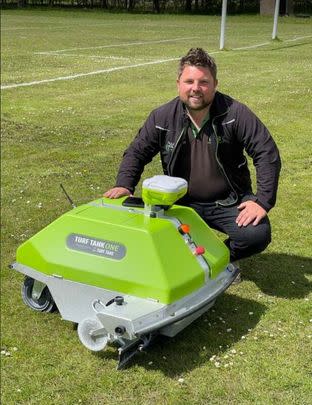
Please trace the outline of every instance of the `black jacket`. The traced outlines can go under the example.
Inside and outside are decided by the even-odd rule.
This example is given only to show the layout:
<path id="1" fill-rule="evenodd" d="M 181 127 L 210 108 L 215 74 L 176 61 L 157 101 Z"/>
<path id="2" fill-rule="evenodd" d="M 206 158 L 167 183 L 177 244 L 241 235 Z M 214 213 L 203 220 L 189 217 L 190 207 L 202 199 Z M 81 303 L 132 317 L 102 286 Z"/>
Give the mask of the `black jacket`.
<path id="1" fill-rule="evenodd" d="M 277 147 L 268 130 L 250 109 L 243 104 L 217 91 L 210 110 L 210 119 L 207 124 L 211 141 L 215 149 L 216 159 L 229 183 L 231 191 L 229 198 L 220 202 L 221 205 L 228 205 L 236 202 L 245 195 L 252 195 L 251 180 L 244 149 L 252 159 L 256 169 L 257 185 L 257 192 L 251 199 L 258 202 L 267 212 L 275 205 L 281 161 Z M 116 186 L 123 186 L 132 192 L 139 181 L 145 165 L 150 162 L 155 155 L 160 152 L 164 174 L 174 176 L 181 157 L 180 152 L 189 123 L 184 105 L 178 97 L 151 112 L 143 127 L 139 131 L 137 135 L 124 154 L 117 177 Z"/>

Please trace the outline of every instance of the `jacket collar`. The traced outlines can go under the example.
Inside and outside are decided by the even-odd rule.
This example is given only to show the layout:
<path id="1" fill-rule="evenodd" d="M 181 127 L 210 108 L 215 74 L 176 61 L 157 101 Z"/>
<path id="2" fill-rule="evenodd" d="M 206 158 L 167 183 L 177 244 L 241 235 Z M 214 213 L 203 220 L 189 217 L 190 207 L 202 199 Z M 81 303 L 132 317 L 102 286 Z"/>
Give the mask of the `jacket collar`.
<path id="1" fill-rule="evenodd" d="M 234 100 L 231 97 L 217 91 L 210 109 L 210 113 L 212 118 L 223 115 L 223 114 L 227 113 Z"/>

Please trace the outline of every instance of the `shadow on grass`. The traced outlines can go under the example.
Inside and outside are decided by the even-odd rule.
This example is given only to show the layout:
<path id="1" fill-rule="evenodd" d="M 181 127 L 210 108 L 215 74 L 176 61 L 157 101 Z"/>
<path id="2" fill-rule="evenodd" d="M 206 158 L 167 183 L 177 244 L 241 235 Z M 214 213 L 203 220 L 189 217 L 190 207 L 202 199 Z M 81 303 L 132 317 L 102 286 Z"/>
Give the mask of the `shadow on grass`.
<path id="1" fill-rule="evenodd" d="M 299 47 L 307 45 L 310 45 L 310 42 L 306 42 L 304 43 L 294 44 L 286 45 L 278 46 L 280 47 L 271 49 L 271 51 L 277 51 L 286 49 L 295 47 Z"/>
<path id="2" fill-rule="evenodd" d="M 312 259 L 303 257 L 284 254 L 271 253 L 267 253 L 248 258 L 241 262 L 241 266 L 243 278 L 253 281 L 265 294 L 283 298 L 296 299 L 304 298 L 310 293 L 312 285 L 307 276 L 312 274 Z"/>
<path id="3" fill-rule="evenodd" d="M 266 310 L 266 306 L 256 301 L 243 298 L 232 294 L 235 290 L 230 289 L 218 298 L 214 307 L 173 338 L 167 338 L 163 336 L 159 336 L 147 351 L 149 354 L 141 353 L 133 358 L 126 367 L 130 369 L 137 366 L 161 371 L 166 375 L 173 378 L 184 372 L 200 366 L 207 363 L 212 356 L 218 356 L 222 358 L 223 353 L 229 350 L 234 343 L 239 341 L 255 327 Z M 284 254 L 269 253 L 260 255 L 244 260 L 241 264 L 243 279 L 254 282 L 264 294 L 289 299 L 298 299 L 306 297 L 311 290 L 311 284 L 306 276 L 312 274 L 312 259 Z M 95 354 L 106 359 L 117 359 L 117 353 L 111 352 Z"/>
<path id="4" fill-rule="evenodd" d="M 220 356 L 232 346 L 236 342 L 242 339 L 242 336 L 249 333 L 248 329 L 253 329 L 259 321 L 262 315 L 266 310 L 266 306 L 255 301 L 241 298 L 229 293 L 226 293 L 217 299 L 215 306 L 172 339 L 164 336 L 159 336 L 149 347 L 146 353 L 139 353 L 130 361 L 126 368 L 141 367 L 148 369 L 154 369 L 162 372 L 166 375 L 173 378 L 184 372 L 200 366 L 207 363 L 212 356 Z M 97 353 L 94 355 L 107 359 L 117 359 L 117 353 L 109 351 L 102 353 Z"/>

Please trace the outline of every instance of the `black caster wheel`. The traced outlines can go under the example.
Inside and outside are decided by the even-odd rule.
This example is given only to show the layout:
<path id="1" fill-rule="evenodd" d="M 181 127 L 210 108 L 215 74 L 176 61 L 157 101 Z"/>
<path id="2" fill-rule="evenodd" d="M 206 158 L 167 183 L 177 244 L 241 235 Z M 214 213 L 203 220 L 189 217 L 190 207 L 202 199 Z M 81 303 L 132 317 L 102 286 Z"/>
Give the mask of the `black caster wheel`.
<path id="1" fill-rule="evenodd" d="M 47 286 L 44 284 L 30 277 L 26 276 L 23 283 L 21 291 L 22 298 L 24 303 L 32 309 L 39 312 L 52 312 L 56 310 L 56 305 Z"/>

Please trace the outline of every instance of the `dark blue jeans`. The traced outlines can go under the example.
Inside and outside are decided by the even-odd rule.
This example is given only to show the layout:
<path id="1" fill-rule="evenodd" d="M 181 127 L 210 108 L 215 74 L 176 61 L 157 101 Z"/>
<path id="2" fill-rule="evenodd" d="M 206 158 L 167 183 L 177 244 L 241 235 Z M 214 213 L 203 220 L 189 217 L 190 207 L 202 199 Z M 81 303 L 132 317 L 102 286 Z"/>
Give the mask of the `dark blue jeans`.
<path id="1" fill-rule="evenodd" d="M 225 242 L 230 251 L 230 260 L 235 261 L 261 252 L 268 246 L 271 241 L 271 229 L 268 217 L 263 218 L 259 224 L 255 226 L 251 224 L 245 227 L 239 227 L 235 221 L 239 213 L 238 206 L 239 204 L 228 207 L 217 206 L 213 203 L 204 204 L 200 203 L 190 203 L 189 206 L 195 210 L 204 220 L 210 227 L 228 235 L 228 238 Z"/>

